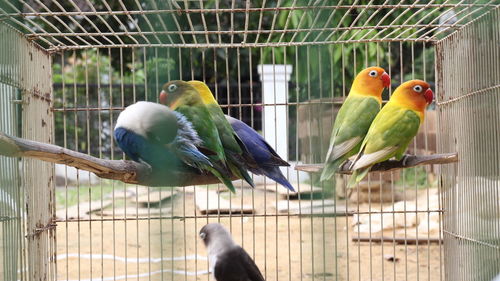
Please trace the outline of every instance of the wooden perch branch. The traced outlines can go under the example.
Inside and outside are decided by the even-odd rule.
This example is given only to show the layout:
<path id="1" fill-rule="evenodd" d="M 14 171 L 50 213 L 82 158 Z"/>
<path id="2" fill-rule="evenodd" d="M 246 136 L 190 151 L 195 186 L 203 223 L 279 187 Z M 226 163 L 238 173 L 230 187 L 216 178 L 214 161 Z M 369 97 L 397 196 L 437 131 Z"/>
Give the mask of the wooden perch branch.
<path id="1" fill-rule="evenodd" d="M 127 160 L 107 160 L 98 158 L 82 153 L 77 152 L 57 146 L 10 136 L 0 132 L 0 155 L 11 157 L 27 157 L 49 162 L 63 164 L 91 172 L 102 178 L 118 180 L 127 183 L 144 185 L 149 186 L 186 186 L 202 184 L 210 184 L 219 183 L 218 179 L 209 174 L 200 174 L 166 169 L 159 171 L 152 170 L 148 165 Z"/>
<path id="2" fill-rule="evenodd" d="M 378 163 L 372 166 L 370 172 L 382 172 L 400 169 L 413 167 L 421 165 L 440 164 L 447 164 L 451 163 L 458 162 L 458 153 L 447 153 L 445 154 L 436 154 L 423 156 L 409 155 L 408 154 L 400 160 L 389 160 Z M 295 168 L 296 170 L 314 173 L 317 173 L 322 171 L 324 164 L 307 164 L 305 165 L 297 165 Z M 352 174 L 352 172 L 349 168 L 352 163 L 349 159 L 339 169 L 338 173 L 343 174 Z"/>

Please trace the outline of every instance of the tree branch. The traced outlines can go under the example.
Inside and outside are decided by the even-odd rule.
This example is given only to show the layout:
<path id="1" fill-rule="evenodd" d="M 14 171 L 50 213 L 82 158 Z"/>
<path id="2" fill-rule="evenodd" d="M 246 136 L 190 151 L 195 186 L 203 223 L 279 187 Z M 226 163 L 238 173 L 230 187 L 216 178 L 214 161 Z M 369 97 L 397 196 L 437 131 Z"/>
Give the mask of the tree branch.
<path id="1" fill-rule="evenodd" d="M 458 153 L 447 153 L 445 154 L 437 154 L 422 156 L 410 155 L 408 154 L 400 160 L 387 160 L 376 164 L 371 167 L 370 172 L 382 172 L 400 169 L 413 167 L 421 165 L 442 164 L 446 164 L 458 162 Z M 322 171 L 324 164 L 307 164 L 303 165 L 298 165 L 294 168 L 297 170 L 306 172 L 317 173 Z M 347 159 L 339 169 L 337 173 L 342 174 L 352 174 L 352 172 L 349 168 L 353 162 Z"/>
<path id="2" fill-rule="evenodd" d="M 11 157 L 24 157 L 33 158 L 48 162 L 63 164 L 91 172 L 102 178 L 118 180 L 127 183 L 151 186 L 184 186 L 219 183 L 218 179 L 210 174 L 201 174 L 190 172 L 169 169 L 159 170 L 154 170 L 148 165 L 127 160 L 109 160 L 97 158 L 83 153 L 77 152 L 57 146 L 10 136 L 0 132 L 0 155 Z"/>

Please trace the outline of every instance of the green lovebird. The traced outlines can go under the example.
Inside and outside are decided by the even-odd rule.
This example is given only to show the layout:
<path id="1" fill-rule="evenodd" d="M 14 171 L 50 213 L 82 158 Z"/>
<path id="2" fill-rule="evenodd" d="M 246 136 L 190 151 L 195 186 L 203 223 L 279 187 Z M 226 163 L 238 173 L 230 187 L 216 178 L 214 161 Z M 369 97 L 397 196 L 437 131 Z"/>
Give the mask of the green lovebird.
<path id="1" fill-rule="evenodd" d="M 350 91 L 346 99 L 340 109 L 335 120 L 332 132 L 328 151 L 324 167 L 321 176 L 321 181 L 328 180 L 333 176 L 344 161 L 358 152 L 361 146 L 362 141 L 375 117 L 380 110 L 382 101 L 381 95 L 385 87 L 389 87 L 390 83 L 390 78 L 383 68 L 377 67 L 370 67 L 361 71 L 354 80 Z"/>
<path id="2" fill-rule="evenodd" d="M 233 174 L 243 179 L 253 187 L 255 186 L 252 179 L 245 168 L 245 163 L 246 161 L 243 154 L 243 150 L 247 150 L 230 124 L 227 120 L 219 104 L 218 104 L 208 86 L 203 82 L 194 80 L 187 83 L 193 86 L 199 93 L 203 102 L 207 108 L 216 125 L 228 162 L 228 166 Z"/>
<path id="3" fill-rule="evenodd" d="M 204 168 L 210 172 L 215 176 L 223 183 L 234 193 L 235 189 L 225 168 L 227 165 L 226 155 L 219 135 L 217 127 L 208 109 L 203 103 L 201 97 L 196 89 L 185 81 L 175 80 L 177 81 L 171 81 L 163 85 L 160 95 L 160 103 L 166 105 L 171 109 L 181 113 L 191 122 L 195 130 L 202 141 L 201 150 L 209 158 L 213 165 L 213 167 L 208 166 Z"/>
<path id="4" fill-rule="evenodd" d="M 378 114 L 372 123 L 366 136 L 362 143 L 359 153 L 351 166 L 353 172 L 349 185 L 351 187 L 365 177 L 368 172 L 374 164 L 387 160 L 394 157 L 398 160 L 401 160 L 409 144 L 418 131 L 420 126 L 423 122 L 426 108 L 433 100 L 433 94 L 429 84 L 421 80 L 411 80 L 400 85 L 393 93 L 389 101 Z"/>

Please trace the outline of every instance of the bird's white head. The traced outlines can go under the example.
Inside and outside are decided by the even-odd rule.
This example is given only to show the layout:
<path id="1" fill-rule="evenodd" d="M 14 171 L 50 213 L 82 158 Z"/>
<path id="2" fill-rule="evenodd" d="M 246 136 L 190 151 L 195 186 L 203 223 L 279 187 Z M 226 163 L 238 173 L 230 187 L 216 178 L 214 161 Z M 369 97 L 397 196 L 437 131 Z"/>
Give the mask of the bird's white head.
<path id="1" fill-rule="evenodd" d="M 162 105 L 156 103 L 144 101 L 139 101 L 125 108 L 125 110 L 121 112 L 116 122 L 115 129 L 120 128 L 128 129 L 129 130 L 144 137 L 147 137 L 146 132 L 147 129 L 150 125 L 160 121 L 168 115 L 170 110 L 166 107 Z"/>

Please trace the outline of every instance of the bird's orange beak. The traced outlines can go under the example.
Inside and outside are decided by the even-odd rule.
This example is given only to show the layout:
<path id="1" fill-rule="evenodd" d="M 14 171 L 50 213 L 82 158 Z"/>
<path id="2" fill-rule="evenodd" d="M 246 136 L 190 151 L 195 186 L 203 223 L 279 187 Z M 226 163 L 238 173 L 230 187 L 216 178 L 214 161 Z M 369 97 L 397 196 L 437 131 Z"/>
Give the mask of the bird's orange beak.
<path id="1" fill-rule="evenodd" d="M 168 104 L 167 103 L 168 94 L 164 91 L 163 90 L 160 92 L 159 99 L 160 104 L 162 104 L 168 106 L 171 110 L 175 110 L 180 104 L 179 99 L 175 100 L 174 102 L 170 101 L 172 103 Z"/>
<path id="2" fill-rule="evenodd" d="M 164 105 L 166 105 L 167 99 L 167 94 L 166 92 L 162 90 L 160 93 L 159 98 L 160 103 Z"/>
<path id="3" fill-rule="evenodd" d="M 385 72 L 384 72 L 381 77 L 382 82 L 384 87 L 388 88 L 390 86 L 391 80 L 390 76 Z"/>
<path id="4" fill-rule="evenodd" d="M 424 96 L 426 100 L 427 103 L 430 104 L 432 103 L 433 99 L 433 92 L 430 88 L 425 91 Z"/>

